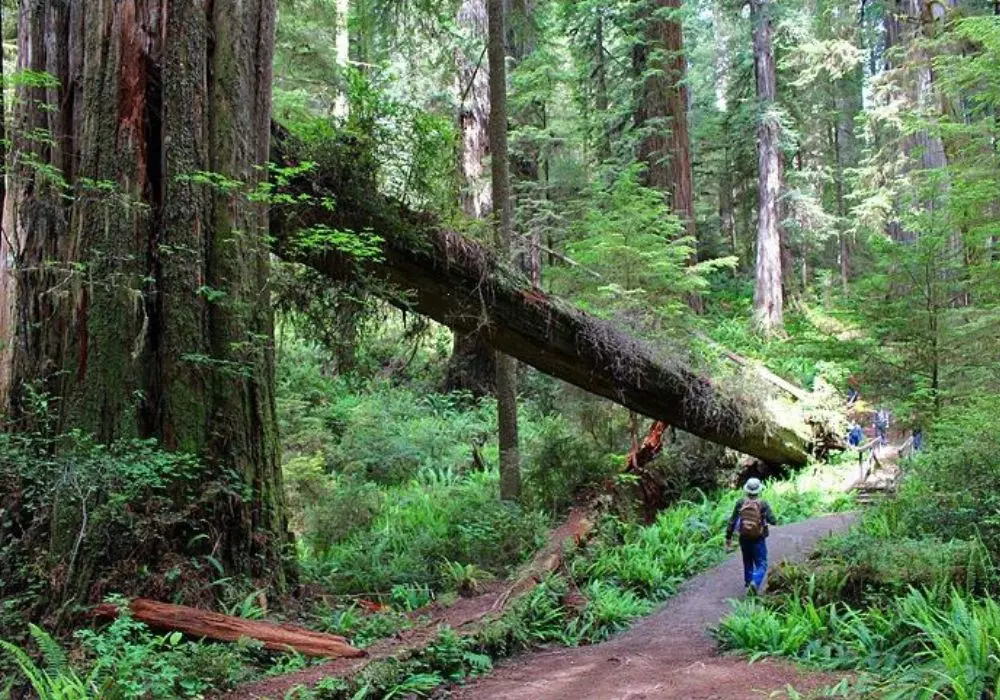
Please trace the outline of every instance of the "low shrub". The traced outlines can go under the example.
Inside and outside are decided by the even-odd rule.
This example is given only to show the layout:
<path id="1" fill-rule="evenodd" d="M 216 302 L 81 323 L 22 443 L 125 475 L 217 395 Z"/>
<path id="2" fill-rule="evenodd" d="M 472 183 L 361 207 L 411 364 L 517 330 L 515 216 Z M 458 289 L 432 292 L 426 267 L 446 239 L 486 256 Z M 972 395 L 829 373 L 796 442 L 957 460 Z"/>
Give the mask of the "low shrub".
<path id="1" fill-rule="evenodd" d="M 776 567 L 768 579 L 768 590 L 775 594 L 786 594 L 795 597 L 807 591 L 818 604 L 840 601 L 858 606 L 877 605 L 906 594 L 912 588 L 928 589 L 952 586 L 971 592 L 983 592 L 994 578 L 985 548 L 977 541 L 954 540 L 946 542 L 930 537 L 918 539 L 885 539 L 873 537 L 862 530 L 852 532 L 824 539 L 815 553 L 807 560 L 798 564 L 783 563 Z"/>
<path id="2" fill-rule="evenodd" d="M 527 558 L 545 541 L 549 519 L 540 512 L 500 501 L 497 474 L 489 472 L 470 474 L 450 482 L 431 484 L 412 483 L 385 491 L 383 508 L 367 527 L 356 528 L 346 539 L 330 546 L 320 558 L 316 552 L 307 552 L 303 562 L 305 575 L 340 593 L 388 594 L 395 584 L 425 584 L 436 590 L 444 589 L 448 578 L 441 564 L 447 561 L 473 565 L 496 576 L 503 576 Z"/>
<path id="3" fill-rule="evenodd" d="M 1000 605 L 994 599 L 976 599 L 954 588 L 928 592 L 912 589 L 886 609 L 872 608 L 860 610 L 838 603 L 817 604 L 810 598 L 783 597 L 736 602 L 733 614 L 726 618 L 715 632 L 723 648 L 742 650 L 757 658 L 770 655 L 784 656 L 829 669 L 859 669 L 871 675 L 861 678 L 862 684 L 879 688 L 878 697 L 923 698 L 951 697 L 973 699 L 999 697 L 1000 683 Z"/>

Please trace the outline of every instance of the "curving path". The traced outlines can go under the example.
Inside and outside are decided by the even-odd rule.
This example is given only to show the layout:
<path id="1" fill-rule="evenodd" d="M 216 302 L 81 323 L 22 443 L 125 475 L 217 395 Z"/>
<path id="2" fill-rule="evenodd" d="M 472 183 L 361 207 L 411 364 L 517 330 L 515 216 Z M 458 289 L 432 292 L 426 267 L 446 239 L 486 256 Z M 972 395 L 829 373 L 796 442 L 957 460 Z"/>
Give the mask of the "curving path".
<path id="1" fill-rule="evenodd" d="M 728 600 L 742 596 L 742 566 L 737 555 L 688 581 L 674 598 L 655 614 L 637 622 L 628 632 L 600 645 L 526 654 L 499 666 L 493 673 L 454 690 L 450 697 L 460 700 L 647 700 L 659 699 L 696 700 L 735 700 L 764 698 L 791 685 L 800 691 L 814 689 L 836 680 L 829 676 L 803 673 L 790 664 L 767 660 L 749 665 L 743 658 L 720 656 L 708 630 L 729 612 Z M 820 538 L 832 532 L 846 530 L 855 520 L 853 513 L 818 518 L 772 529 L 768 542 L 770 564 L 805 557 Z"/>

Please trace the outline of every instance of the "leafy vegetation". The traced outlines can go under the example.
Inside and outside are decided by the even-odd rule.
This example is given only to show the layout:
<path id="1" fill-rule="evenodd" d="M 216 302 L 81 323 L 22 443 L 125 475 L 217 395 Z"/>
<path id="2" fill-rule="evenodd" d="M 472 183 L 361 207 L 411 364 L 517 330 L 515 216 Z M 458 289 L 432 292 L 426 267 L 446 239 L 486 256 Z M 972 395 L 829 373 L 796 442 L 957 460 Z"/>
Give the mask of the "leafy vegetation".
<path id="1" fill-rule="evenodd" d="M 873 691 L 880 697 L 990 697 L 997 691 L 1000 612 L 993 597 L 999 582 L 994 562 L 1000 550 L 991 526 L 995 512 L 992 500 L 998 464 L 995 435 L 981 429 L 982 420 L 997 407 L 993 399 L 982 399 L 945 410 L 932 432 L 935 447 L 913 461 L 899 494 L 868 512 L 857 531 L 826 540 L 809 562 L 780 568 L 771 579 L 769 596 L 740 603 L 716 631 L 723 646 L 756 656 L 783 655 L 823 668 L 863 671 L 852 692 Z"/>

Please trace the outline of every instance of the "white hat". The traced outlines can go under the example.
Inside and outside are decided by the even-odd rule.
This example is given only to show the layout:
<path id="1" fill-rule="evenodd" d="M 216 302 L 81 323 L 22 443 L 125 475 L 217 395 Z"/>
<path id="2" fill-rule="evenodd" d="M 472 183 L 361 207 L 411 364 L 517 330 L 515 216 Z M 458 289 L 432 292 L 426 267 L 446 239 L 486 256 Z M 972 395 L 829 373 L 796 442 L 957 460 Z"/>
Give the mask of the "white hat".
<path id="1" fill-rule="evenodd" d="M 744 484 L 744 490 L 747 495 L 754 496 L 759 495 L 763 488 L 763 486 L 760 480 L 756 478 L 751 478 Z"/>

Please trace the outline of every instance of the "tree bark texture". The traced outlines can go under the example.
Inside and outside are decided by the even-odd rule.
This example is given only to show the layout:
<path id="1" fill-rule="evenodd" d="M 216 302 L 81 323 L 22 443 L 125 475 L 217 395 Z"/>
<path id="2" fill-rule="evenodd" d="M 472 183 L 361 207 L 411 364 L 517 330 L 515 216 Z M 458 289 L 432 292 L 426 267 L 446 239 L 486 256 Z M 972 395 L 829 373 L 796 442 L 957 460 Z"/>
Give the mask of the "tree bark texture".
<path id="1" fill-rule="evenodd" d="M 228 183 L 239 181 L 251 189 L 265 177 L 269 138 L 271 72 L 276 10 L 275 0 L 70 0 L 62 2 L 21 1 L 19 29 L 19 69 L 50 73 L 59 83 L 20 89 L 13 124 L 14 138 L 0 276 L 0 331 L 8 342 L 0 389 L 10 422 L 27 430 L 39 424 L 30 395 L 48 394 L 57 431 L 80 428 L 106 442 L 128 437 L 156 437 L 166 448 L 199 454 L 218 476 L 225 470 L 240 474 L 252 495 L 219 505 L 207 545 L 233 571 L 283 581 L 280 553 L 287 543 L 277 451 L 271 309 L 268 287 L 267 206 L 233 193 Z"/>
<path id="2" fill-rule="evenodd" d="M 509 257 L 513 247 L 513 203 L 511 198 L 507 130 L 507 103 L 504 0 L 487 0 L 488 20 L 488 49 L 490 100 L 489 138 L 491 157 L 491 175 L 495 230 L 499 249 L 505 257 Z M 517 375 L 515 359 L 499 350 L 495 358 L 500 460 L 500 497 L 505 500 L 517 499 L 520 494 L 520 467 L 517 416 Z"/>
<path id="3" fill-rule="evenodd" d="M 227 642 L 235 642 L 247 638 L 261 642 L 264 648 L 279 652 L 295 652 L 306 656 L 332 659 L 339 658 L 360 658 L 366 655 L 364 651 L 352 647 L 344 637 L 322 633 L 292 625 L 245 619 L 185 606 L 174 605 L 140 598 L 131 601 L 127 607 L 132 618 L 147 625 L 154 630 L 165 632 L 179 631 L 195 639 L 208 639 Z M 96 606 L 91 613 L 96 618 L 116 618 L 120 613 L 119 606 L 107 603 Z"/>
<path id="4" fill-rule="evenodd" d="M 485 219 L 492 213 L 492 192 L 485 170 L 486 158 L 489 152 L 489 137 L 488 132 L 490 105 L 488 63 L 481 52 L 467 53 L 459 51 L 456 56 L 456 66 L 458 70 L 459 120 L 461 147 L 459 161 L 460 191 L 460 204 L 465 214 L 475 219 Z M 496 369 L 493 351 L 478 332 L 468 333 L 455 333 L 445 381 L 449 390 L 467 390 L 478 396 L 494 392 Z M 488 25 L 486 0 L 463 0 L 457 16 L 458 23 L 477 44 L 487 41 Z"/>
<path id="5" fill-rule="evenodd" d="M 944 5 L 923 0 L 894 0 L 889 4 L 884 21 L 885 31 L 886 69 L 898 71 L 902 99 L 910 109 L 923 113 L 936 112 L 940 107 L 934 83 L 932 58 L 923 42 L 930 38 L 936 14 L 943 12 Z M 942 138 L 923 129 L 902 135 L 901 148 L 906 157 L 902 175 L 917 169 L 924 170 L 947 167 L 947 158 Z M 915 232 L 904 229 L 897 219 L 887 225 L 887 233 L 897 241 L 912 241 L 917 236 Z M 954 243 L 952 247 L 961 248 L 960 240 Z M 929 201 L 925 205 L 932 208 L 935 202 Z M 899 206 L 908 206 L 900 201 Z"/>
<path id="6" fill-rule="evenodd" d="M 633 50 L 633 68 L 640 81 L 634 121 L 637 128 L 644 130 L 639 146 L 639 159 L 647 164 L 647 185 L 670 194 L 671 210 L 684 222 L 686 234 L 695 236 L 695 216 L 693 199 L 692 166 L 687 114 L 688 96 L 682 26 L 679 18 L 667 16 L 680 10 L 680 0 L 639 0 L 639 22 L 642 37 Z"/>
<path id="7" fill-rule="evenodd" d="M 671 211 L 680 218 L 686 235 L 696 240 L 695 215 L 693 193 L 693 172 L 687 114 L 688 95 L 682 25 L 678 17 L 670 15 L 681 10 L 681 0 L 638 0 L 637 15 L 641 37 L 633 49 L 633 68 L 639 81 L 634 118 L 635 125 L 641 132 L 637 157 L 647 165 L 646 184 L 669 194 Z M 696 312 L 703 311 L 703 303 L 699 295 L 693 293 L 688 296 L 688 304 Z M 689 264 L 697 263 L 697 250 L 690 255 Z"/>
<path id="8" fill-rule="evenodd" d="M 434 220 L 372 197 L 371 183 L 358 180 L 352 156 L 346 155 L 341 163 L 326 162 L 301 185 L 318 195 L 335 194 L 339 205 L 332 213 L 313 207 L 272 211 L 272 230 L 280 256 L 298 260 L 335 279 L 353 276 L 380 282 L 378 289 L 397 289 L 391 300 L 459 331 L 482 329 L 491 346 L 555 377 L 627 407 L 643 415 L 668 422 L 678 428 L 773 463 L 801 464 L 807 459 L 813 438 L 799 411 L 756 397 L 732 394 L 676 360 L 661 355 L 611 325 L 533 287 L 526 278 L 485 247 L 442 228 Z M 384 238 L 381 260 L 359 262 L 336 250 L 300 246 L 297 231 L 320 223 L 342 231 L 372 231 Z"/>
<path id="9" fill-rule="evenodd" d="M 753 38 L 757 96 L 759 103 L 760 115 L 757 130 L 757 139 L 759 178 L 759 204 L 754 305 L 755 325 L 764 334 L 780 333 L 783 329 L 782 249 L 779 228 L 778 200 L 781 192 L 780 125 L 775 111 L 776 93 L 776 68 L 773 44 L 773 27 L 770 15 L 770 0 L 754 0 L 751 5 L 754 22 Z"/>

